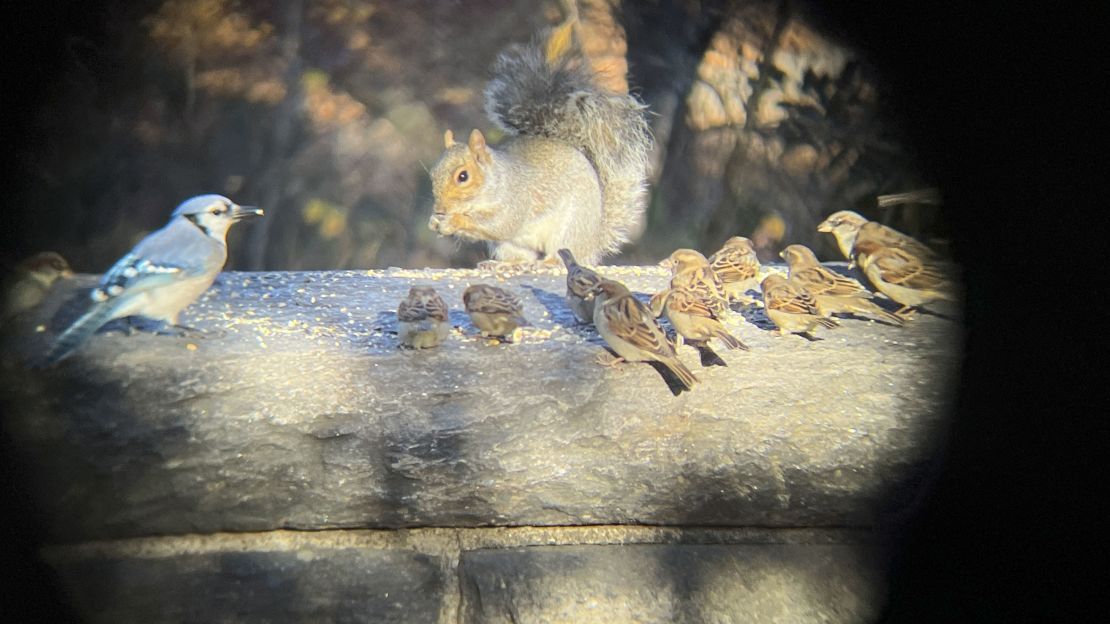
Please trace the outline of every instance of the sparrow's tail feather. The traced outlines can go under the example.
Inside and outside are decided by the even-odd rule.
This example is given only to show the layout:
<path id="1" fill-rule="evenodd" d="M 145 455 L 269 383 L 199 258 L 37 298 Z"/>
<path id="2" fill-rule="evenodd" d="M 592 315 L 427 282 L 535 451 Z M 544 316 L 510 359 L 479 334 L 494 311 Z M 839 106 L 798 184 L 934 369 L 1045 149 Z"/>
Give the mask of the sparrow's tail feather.
<path id="1" fill-rule="evenodd" d="M 889 322 L 898 326 L 904 326 L 906 320 L 884 309 L 871 301 L 863 300 L 859 307 L 859 312 L 869 313 L 879 317 L 882 320 Z"/>
<path id="2" fill-rule="evenodd" d="M 727 366 L 727 363 L 714 351 L 706 344 L 694 345 L 699 353 L 701 365 L 704 367 L 715 366 Z"/>
<path id="3" fill-rule="evenodd" d="M 87 340 L 93 334 L 113 317 L 115 306 L 105 303 L 101 303 L 94 306 L 57 337 L 44 359 L 44 364 L 48 366 L 52 365 L 67 357 Z"/>
<path id="4" fill-rule="evenodd" d="M 734 349 L 749 350 L 748 346 L 723 329 L 718 329 L 713 332 L 713 336 L 723 342 L 728 349 Z"/>
<path id="5" fill-rule="evenodd" d="M 831 318 L 826 318 L 822 317 L 817 319 L 817 322 L 824 327 L 832 329 L 833 328 L 839 327 L 839 323 Z"/>
<path id="6" fill-rule="evenodd" d="M 672 371 L 681 383 L 689 390 L 699 381 L 690 370 L 676 358 L 671 361 L 665 363 L 668 369 Z"/>

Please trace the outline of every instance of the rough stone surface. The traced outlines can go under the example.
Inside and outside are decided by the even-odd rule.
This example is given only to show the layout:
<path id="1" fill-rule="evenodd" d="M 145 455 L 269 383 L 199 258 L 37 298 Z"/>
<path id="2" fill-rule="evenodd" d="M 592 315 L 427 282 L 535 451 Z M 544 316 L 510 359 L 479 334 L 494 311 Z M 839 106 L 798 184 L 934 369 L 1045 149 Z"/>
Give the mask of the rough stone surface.
<path id="1" fill-rule="evenodd" d="M 487 624 L 523 622 L 638 623 L 769 622 L 789 624 L 874 621 L 881 606 L 882 589 L 872 567 L 854 545 L 784 545 L 694 545 L 570 546 L 464 552 L 459 569 L 462 585 L 462 622 Z"/>
<path id="2" fill-rule="evenodd" d="M 85 621 L 112 624 L 130 622 L 437 622 L 446 578 L 437 559 L 419 553 L 366 550 L 329 550 L 306 548 L 294 552 L 230 551 L 151 558 L 98 557 L 67 561 L 58 567 L 63 584 Z"/>
<path id="3" fill-rule="evenodd" d="M 89 622 L 435 622 L 442 623 L 551 622 L 660 623 L 683 622 L 871 622 L 885 599 L 883 583 L 865 532 L 839 529 L 687 529 L 660 527 L 592 526 L 449 529 L 298 531 L 133 538 L 48 547 L 45 555 L 62 579 L 79 612 Z"/>
<path id="4" fill-rule="evenodd" d="M 752 350 L 720 353 L 730 366 L 700 369 L 694 349 L 683 348 L 680 355 L 704 382 L 693 391 L 673 397 L 655 369 L 642 363 L 611 371 L 594 364 L 602 342 L 591 328 L 578 327 L 562 301 L 566 277 L 557 271 L 508 278 L 472 271 L 388 271 L 382 272 L 228 273 L 179 319 L 200 331 L 182 336 L 101 331 L 83 350 L 54 369 L 29 371 L 19 363 L 42 350 L 67 315 L 72 292 L 55 292 L 36 316 L 19 319 L 4 349 L 4 427 L 18 447 L 55 542 L 131 536 L 302 528 L 628 524 L 747 526 L 866 526 L 903 503 L 934 454 L 959 360 L 959 323 L 924 314 L 904 329 L 856 319 L 812 342 L 798 336 L 774 337 L 761 310 L 735 314 L 728 325 Z M 521 294 L 531 322 L 520 343 L 496 345 L 479 338 L 460 306 L 461 291 L 477 281 L 503 285 Z M 434 285 L 452 307 L 451 320 L 458 330 L 437 350 L 399 351 L 394 333 L 396 304 L 413 284 Z M 645 296 L 665 286 L 666 276 L 656 268 L 601 267 Z"/>

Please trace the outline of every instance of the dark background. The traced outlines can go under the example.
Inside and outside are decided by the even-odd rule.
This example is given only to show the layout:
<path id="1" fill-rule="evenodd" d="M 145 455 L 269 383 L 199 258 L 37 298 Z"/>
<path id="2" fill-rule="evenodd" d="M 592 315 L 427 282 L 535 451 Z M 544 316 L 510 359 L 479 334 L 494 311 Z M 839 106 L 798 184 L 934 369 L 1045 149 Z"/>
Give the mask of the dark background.
<path id="1" fill-rule="evenodd" d="M 892 531 L 891 600 L 888 622 L 1008 621 L 1077 621 L 1097 574 L 1084 567 L 1079 552 L 1096 550 L 1093 508 L 1081 514 L 1071 499 L 1101 475 L 1085 461 L 1085 391 L 1098 362 L 1066 348 L 1050 332 L 1053 327 L 1070 326 L 1075 308 L 1091 302 L 1069 289 L 1052 265 L 1063 251 L 1070 256 L 1098 207 L 1074 201 L 1070 192 L 1092 161 L 1083 161 L 1065 135 L 1089 109 L 1062 68 L 1103 65 L 1098 55 L 1077 53 L 1086 38 L 1070 29 L 1097 23 L 1093 16 L 1061 15 L 1046 7 L 941 7 L 928 3 L 865 2 L 820 6 L 818 11 L 848 33 L 880 72 L 903 120 L 904 140 L 914 147 L 916 164 L 945 194 L 943 229 L 965 273 L 968 296 L 965 363 L 946 456 L 930 492 L 909 523 Z M 3 215 L 5 260 L 36 247 L 25 238 L 27 217 L 45 208 L 26 199 L 35 195 L 21 174 L 20 153 L 37 150 L 48 139 L 34 121 L 55 96 L 58 77 L 66 74 L 71 55 L 61 43 L 76 35 L 89 42 L 107 42 L 102 2 L 9 8 L 4 46 L 5 88 L 0 92 L 7 173 L 11 174 Z M 73 619 L 53 588 L 50 572 L 34 560 L 38 524 L 18 473 L 3 454 L 3 525 L 5 564 L 0 567 L 0 619 L 7 621 L 68 621 Z M 85 250 L 77 269 L 101 271 L 121 250 Z M 157 206 L 146 228 L 157 227 L 172 206 Z"/>
<path id="2" fill-rule="evenodd" d="M 8 122 L 27 139 L 8 145 L 16 182 L 6 193 L 16 207 L 0 218 L 22 236 L 0 255 L 5 266 L 41 249 L 59 250 L 79 272 L 101 272 L 146 234 L 163 224 L 175 204 L 196 193 L 217 192 L 266 210 L 266 218 L 231 230 L 227 269 L 280 270 L 471 266 L 486 254 L 482 246 L 436 237 L 427 227 L 431 195 L 427 170 L 441 154 L 444 128 L 463 136 L 477 126 L 495 144 L 504 138 L 483 113 L 482 91 L 495 55 L 508 43 L 524 41 L 565 18 L 564 0 L 414 0 L 400 4 L 375 0 L 113 0 L 75 10 L 37 9 L 29 18 L 55 31 L 38 45 L 14 49 L 17 71 L 24 71 Z M 579 38 L 592 63 L 613 69 L 600 82 L 613 90 L 631 89 L 648 104 L 655 143 L 645 230 L 613 263 L 656 262 L 679 246 L 713 252 L 732 234 L 749 235 L 765 262 L 790 243 L 807 244 L 825 258 L 840 259 L 830 236 L 817 234 L 815 225 L 835 210 L 854 209 L 936 245 L 950 246 L 950 232 L 935 206 L 921 204 L 878 210 L 875 197 L 935 185 L 934 171 L 921 165 L 892 84 L 826 8 L 807 0 L 731 0 L 627 2 L 614 11 L 605 0 L 579 0 Z"/>

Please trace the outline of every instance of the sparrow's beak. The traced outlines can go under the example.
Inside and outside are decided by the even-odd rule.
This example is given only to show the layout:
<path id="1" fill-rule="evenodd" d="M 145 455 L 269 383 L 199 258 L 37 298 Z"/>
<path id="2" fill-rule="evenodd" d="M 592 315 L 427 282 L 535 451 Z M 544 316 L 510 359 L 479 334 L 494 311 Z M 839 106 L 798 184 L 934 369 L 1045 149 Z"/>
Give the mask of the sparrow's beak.
<path id="1" fill-rule="evenodd" d="M 785 252 L 786 254 L 785 250 L 783 250 L 778 253 L 778 255 L 779 257 L 785 260 L 786 257 Z"/>
<path id="2" fill-rule="evenodd" d="M 60 277 L 64 279 L 72 279 L 75 274 L 72 269 L 66 268 L 60 273 Z"/>
<path id="3" fill-rule="evenodd" d="M 666 258 L 658 263 L 659 267 L 670 270 L 674 268 L 674 262 L 670 258 Z"/>
<path id="4" fill-rule="evenodd" d="M 826 232 L 824 233 L 832 232 L 833 228 L 827 221 L 823 222 L 817 226 L 817 231 L 820 232 Z"/>
<path id="5" fill-rule="evenodd" d="M 264 211 L 260 208 L 253 206 L 245 206 L 235 205 L 232 209 L 232 219 L 235 221 L 239 221 L 248 218 L 256 217 L 264 215 Z"/>

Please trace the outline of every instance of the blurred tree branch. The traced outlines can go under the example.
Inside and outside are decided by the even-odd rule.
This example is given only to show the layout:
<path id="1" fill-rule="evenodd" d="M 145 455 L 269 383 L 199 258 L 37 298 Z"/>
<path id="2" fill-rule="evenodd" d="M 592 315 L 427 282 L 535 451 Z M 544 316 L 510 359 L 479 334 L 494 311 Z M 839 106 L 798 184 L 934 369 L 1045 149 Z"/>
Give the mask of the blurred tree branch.
<path id="1" fill-rule="evenodd" d="M 294 149 L 293 136 L 303 110 L 303 89 L 302 82 L 303 64 L 300 55 L 304 9 L 303 0 L 284 0 L 280 3 L 282 16 L 280 54 L 285 65 L 284 80 L 287 89 L 285 97 L 274 110 L 272 130 L 268 152 L 271 163 L 260 180 L 262 204 L 267 213 L 266 219 L 260 219 L 250 234 L 247 267 L 252 270 L 261 270 L 267 266 L 267 252 L 273 224 L 284 216 L 282 210 L 286 197 L 286 185 L 291 174 L 290 163 Z"/>

